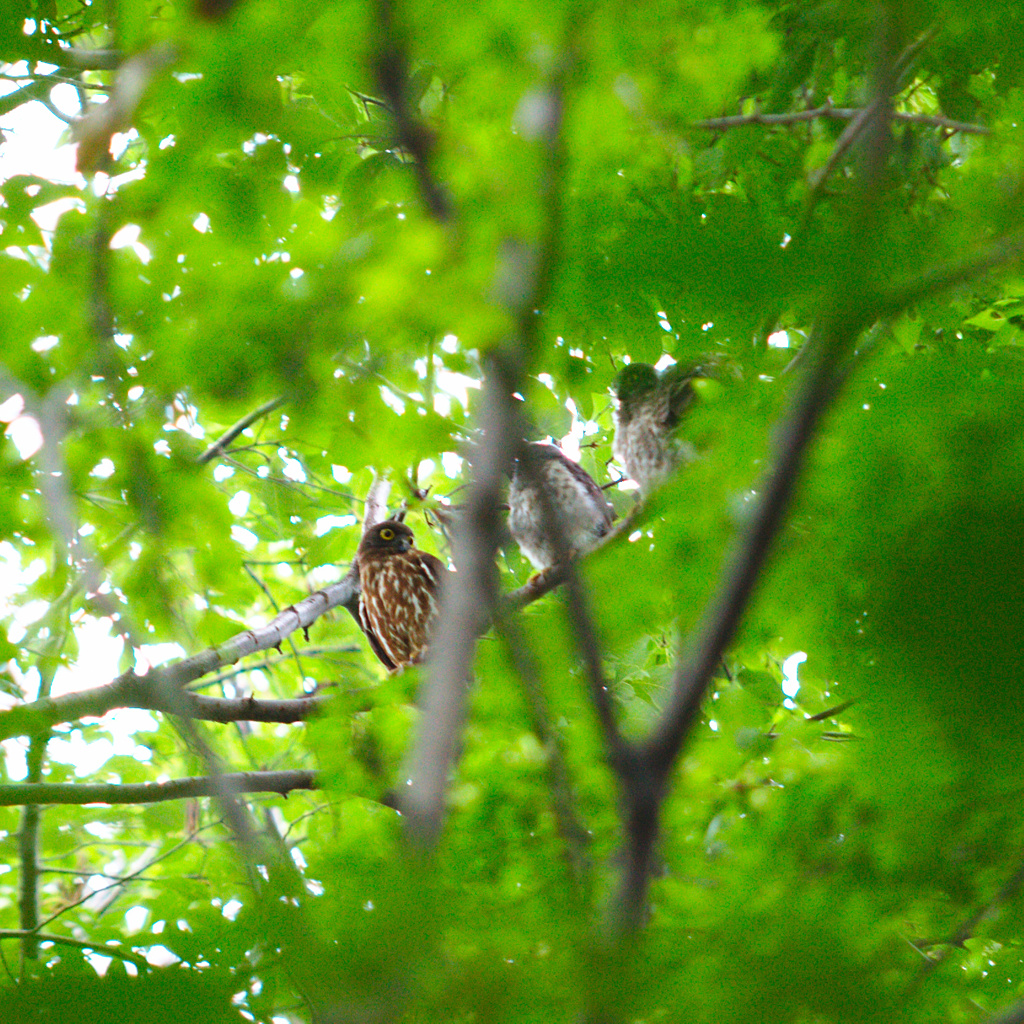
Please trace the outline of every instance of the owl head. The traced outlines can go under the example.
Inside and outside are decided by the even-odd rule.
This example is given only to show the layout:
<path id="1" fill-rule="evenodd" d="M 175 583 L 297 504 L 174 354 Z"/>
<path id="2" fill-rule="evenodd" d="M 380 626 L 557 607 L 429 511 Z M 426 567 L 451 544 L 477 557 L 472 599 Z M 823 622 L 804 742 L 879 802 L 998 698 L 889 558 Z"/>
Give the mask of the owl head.
<path id="1" fill-rule="evenodd" d="M 377 524 L 364 534 L 359 546 L 359 552 L 396 553 L 403 553 L 410 550 L 414 545 L 414 534 L 408 526 L 396 520 L 387 520 Z"/>
<path id="2" fill-rule="evenodd" d="M 523 475 L 521 471 L 524 457 L 528 460 L 528 464 L 532 466 L 535 472 L 545 461 L 562 461 L 566 458 L 560 448 L 548 443 L 540 441 L 529 442 L 528 450 L 521 455 L 517 455 L 513 458 L 510 471 L 510 475 L 514 483 L 520 482 Z"/>
<path id="3" fill-rule="evenodd" d="M 628 364 L 621 370 L 612 383 L 612 392 L 617 400 L 619 411 L 628 416 L 635 405 L 658 388 L 659 378 L 656 369 L 649 364 L 637 362 Z"/>

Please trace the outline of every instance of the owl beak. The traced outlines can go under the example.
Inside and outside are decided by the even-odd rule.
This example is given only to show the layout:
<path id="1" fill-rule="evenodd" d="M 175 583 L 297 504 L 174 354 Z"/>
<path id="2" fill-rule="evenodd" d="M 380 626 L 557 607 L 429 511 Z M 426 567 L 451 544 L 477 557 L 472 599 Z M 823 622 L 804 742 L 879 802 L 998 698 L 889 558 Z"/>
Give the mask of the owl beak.
<path id="1" fill-rule="evenodd" d="M 398 539 L 397 547 L 399 551 L 403 553 L 408 551 L 412 546 L 412 541 L 407 537 L 403 536 Z"/>

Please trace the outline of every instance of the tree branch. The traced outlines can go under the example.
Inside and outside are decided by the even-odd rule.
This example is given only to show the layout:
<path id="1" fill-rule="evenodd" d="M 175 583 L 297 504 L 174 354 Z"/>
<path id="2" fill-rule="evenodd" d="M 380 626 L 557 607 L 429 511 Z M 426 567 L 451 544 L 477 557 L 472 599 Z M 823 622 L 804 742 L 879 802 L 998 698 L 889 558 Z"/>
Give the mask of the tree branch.
<path id="1" fill-rule="evenodd" d="M 364 504 L 363 532 L 364 534 L 376 524 L 385 520 L 388 515 L 388 501 L 391 485 L 389 481 L 375 473 Z"/>
<path id="2" fill-rule="evenodd" d="M 254 652 L 278 647 L 286 636 L 297 629 L 306 629 L 321 615 L 332 608 L 350 603 L 358 593 L 358 581 L 350 575 L 289 607 L 264 626 L 242 632 L 221 645 L 210 648 L 188 659 L 153 669 L 143 677 L 130 670 L 105 686 L 16 706 L 0 713 L 0 741 L 13 736 L 41 733 L 55 725 L 88 716 L 99 716 L 114 708 L 134 706 L 131 700 L 162 701 L 162 706 L 154 710 L 171 710 L 168 694 L 205 675 Z M 236 720 L 225 716 L 230 703 L 215 703 L 216 698 L 200 698 L 182 693 L 181 703 L 174 699 L 174 708 L 203 710 L 199 718 L 210 714 L 214 722 Z M 290 713 L 283 708 L 298 709 L 295 701 L 253 701 L 243 698 L 237 707 L 247 715 L 265 712 L 269 717 L 250 720 L 281 721 L 296 720 L 272 716 Z M 308 703 L 310 698 L 298 698 L 299 704 Z"/>
<path id="3" fill-rule="evenodd" d="M 497 582 L 494 562 L 500 535 L 497 511 L 502 484 L 510 458 L 505 438 L 516 436 L 516 422 L 509 407 L 513 388 L 508 368 L 499 357 L 492 357 L 483 393 L 479 419 L 484 437 L 471 457 L 473 475 L 468 497 L 453 537 L 452 550 L 456 571 L 453 585 L 447 587 L 420 694 L 421 720 L 407 764 L 408 785 L 402 794 L 400 803 L 409 840 L 419 849 L 428 849 L 434 845 L 442 824 L 449 769 L 454 760 L 465 715 L 465 703 L 477 637 L 487 626 L 497 602 Z"/>
<path id="4" fill-rule="evenodd" d="M 221 437 L 207 448 L 196 460 L 200 464 L 205 464 L 220 456 L 229 444 L 254 423 L 283 405 L 286 400 L 282 397 L 277 397 L 263 404 L 242 418 L 228 429 Z"/>
<path id="5" fill-rule="evenodd" d="M 1012 875 L 1007 879 L 994 896 L 980 907 L 958 926 L 954 933 L 942 942 L 946 948 L 931 952 L 924 961 L 910 991 L 915 991 L 932 971 L 947 958 L 951 949 L 962 946 L 966 940 L 973 937 L 981 924 L 995 916 L 1002 906 L 1016 897 L 1024 885 L 1024 860 L 1022 860 Z"/>
<path id="6" fill-rule="evenodd" d="M 21 868 L 19 905 L 19 922 L 26 935 L 22 945 L 23 960 L 36 960 L 38 943 L 31 933 L 39 926 L 39 872 L 38 844 L 41 813 L 37 806 L 24 806 L 22 813 L 18 839 Z M 44 734 L 32 737 L 27 755 L 29 784 L 39 784 L 48 737 Z"/>
<path id="7" fill-rule="evenodd" d="M 208 697 L 182 690 L 182 700 L 168 701 L 164 684 L 180 688 L 258 651 L 277 648 L 296 629 L 306 629 L 320 616 L 335 607 L 344 606 L 358 623 L 358 576 L 350 570 L 343 579 L 285 609 L 268 624 L 239 634 L 223 643 L 184 660 L 152 669 L 143 677 L 130 670 L 106 685 L 27 703 L 0 711 L 0 740 L 44 732 L 52 727 L 87 717 L 100 717 L 117 708 L 129 707 L 172 714 L 185 713 L 189 718 L 221 723 L 241 721 L 288 723 L 303 721 L 323 708 L 327 698 L 321 695 L 289 699 L 221 698 Z M 561 585 L 565 579 L 565 568 L 557 566 L 501 598 L 502 608 L 512 610 L 527 606 Z M 634 520 L 622 521 L 603 538 L 595 550 L 619 536 Z M 381 521 L 371 516 L 387 513 L 385 507 L 368 499 L 366 524 Z"/>
<path id="8" fill-rule="evenodd" d="M 31 938 L 38 943 L 50 943 L 91 951 L 99 955 L 106 956 L 130 962 L 142 969 L 147 971 L 152 967 L 144 956 L 113 946 L 103 945 L 75 939 L 67 936 L 38 932 L 29 932 L 19 929 L 0 929 L 0 940 L 11 939 L 23 940 Z"/>
<path id="9" fill-rule="evenodd" d="M 773 463 L 748 525 L 725 560 L 719 584 L 675 668 L 666 704 L 653 730 L 639 746 L 626 751 L 636 756 L 623 765 L 623 780 L 636 786 L 628 791 L 626 865 L 615 911 L 619 930 L 629 933 L 641 924 L 661 809 L 671 771 L 698 715 L 704 697 L 726 647 L 733 636 L 767 560 L 770 547 L 781 526 L 805 457 L 827 405 L 837 392 L 835 369 L 860 332 L 876 315 L 865 296 L 882 188 L 882 174 L 889 138 L 887 126 L 896 65 L 888 51 L 889 27 L 883 12 L 879 19 L 878 54 L 873 75 L 874 96 L 851 138 L 863 134 L 863 165 L 861 206 L 851 221 L 851 251 L 859 254 L 841 293 L 829 296 L 809 345 L 808 365 L 798 391 L 777 434 Z"/>
<path id="10" fill-rule="evenodd" d="M 379 38 L 379 50 L 376 61 L 377 78 L 395 122 L 398 145 L 413 157 L 413 166 L 424 203 L 432 216 L 441 223 L 451 220 L 453 213 L 451 200 L 446 190 L 434 177 L 431 164 L 435 142 L 434 132 L 415 114 L 410 103 L 408 93 L 408 64 L 404 43 L 395 20 L 395 0 L 377 0 L 376 7 Z"/>
<path id="11" fill-rule="evenodd" d="M 542 572 L 534 574 L 525 584 L 502 595 L 500 599 L 500 610 L 504 614 L 528 605 L 561 586 L 566 580 L 568 567 L 563 564 L 557 564 Z M 581 558 L 583 560 L 592 556 L 598 551 L 618 540 L 624 534 L 631 532 L 638 522 L 638 515 L 642 512 L 642 507 L 626 515 L 615 523 Z"/>
<path id="12" fill-rule="evenodd" d="M 1007 1009 L 995 1015 L 985 1018 L 982 1024 L 1024 1024 L 1024 999 L 1013 1004 Z"/>
<path id="13" fill-rule="evenodd" d="M 671 693 L 661 719 L 647 742 L 649 753 L 662 772 L 668 770 L 698 714 L 703 697 L 725 649 L 734 632 L 766 560 L 770 545 L 779 529 L 805 455 L 828 399 L 834 395 L 833 370 L 838 356 L 849 348 L 862 324 L 862 318 L 853 318 L 833 325 L 811 341 L 814 358 L 790 412 L 779 430 L 774 462 L 748 527 L 727 559 L 718 589 L 692 636 L 689 651 L 681 658 L 673 675 Z"/>
<path id="14" fill-rule="evenodd" d="M 162 782 L 131 784 L 116 783 L 102 784 L 72 784 L 22 783 L 0 785 L 0 806 L 31 805 L 138 804 L 201 797 L 218 796 L 225 791 L 232 794 L 272 792 L 285 796 L 295 789 L 311 790 L 319 788 L 314 771 L 282 770 L 261 772 L 225 773 L 216 778 L 206 776 L 188 777 Z"/>
<path id="15" fill-rule="evenodd" d="M 857 120 L 866 115 L 866 108 L 848 108 L 836 107 L 829 101 L 816 108 L 784 113 L 768 114 L 759 111 L 743 115 L 732 115 L 691 122 L 690 128 L 713 131 L 726 130 L 747 125 L 784 126 L 803 123 L 821 118 L 852 121 Z M 991 134 L 992 130 L 989 126 L 954 120 L 941 115 L 929 115 L 895 111 L 892 115 L 893 120 L 969 134 Z"/>
<path id="16" fill-rule="evenodd" d="M 58 75 L 50 75 L 32 81 L 28 84 L 13 92 L 0 97 L 0 117 L 4 116 L 23 104 L 37 100 L 48 94 L 50 89 L 61 80 Z"/>
<path id="17" fill-rule="evenodd" d="M 572 36 L 582 15 L 582 8 L 570 14 L 565 28 L 566 44 L 552 80 L 544 91 L 544 110 L 533 134 L 543 146 L 544 164 L 538 195 L 544 223 L 535 251 L 509 244 L 507 265 L 498 267 L 497 291 L 514 319 L 517 329 L 513 337 L 489 358 L 478 420 L 483 436 L 471 460 L 472 478 L 468 498 L 453 537 L 452 551 L 457 575 L 444 600 L 422 690 L 420 726 L 408 761 L 409 785 L 404 792 L 401 805 L 410 841 L 421 850 L 431 849 L 441 831 L 449 769 L 454 760 L 465 714 L 465 700 L 477 637 L 486 628 L 497 607 L 496 555 L 501 533 L 498 512 L 512 445 L 525 436 L 512 396 L 519 391 L 523 373 L 538 352 L 538 315 L 550 291 L 561 226 L 561 191 L 564 157 L 561 139 L 564 81 L 570 62 Z"/>
<path id="18" fill-rule="evenodd" d="M 851 286 L 850 300 L 857 304 L 840 311 L 809 341 L 810 364 L 802 385 L 778 435 L 773 465 L 749 526 L 728 559 L 719 586 L 694 634 L 687 657 L 680 659 L 672 680 L 672 690 L 666 709 L 647 745 L 651 755 L 663 771 L 674 761 L 695 718 L 712 675 L 748 601 L 791 496 L 801 465 L 825 406 L 835 393 L 834 368 L 840 357 L 849 349 L 863 326 L 877 315 L 877 309 L 867 309 L 859 302 L 858 289 Z"/>
<path id="19" fill-rule="evenodd" d="M 21 869 L 19 908 L 19 924 L 28 934 L 39 928 L 39 882 L 40 870 L 38 845 L 42 811 L 38 807 L 24 806 L 18 838 Z M 59 658 L 56 656 L 63 647 L 68 632 L 63 632 L 51 642 L 49 654 L 39 657 L 37 666 L 40 678 L 37 696 L 45 699 L 50 693 Z M 30 784 L 38 784 L 42 777 L 45 757 L 50 735 L 48 731 L 32 736 L 26 758 L 26 781 Z M 36 960 L 38 951 L 38 941 L 28 935 L 22 943 L 22 960 Z"/>

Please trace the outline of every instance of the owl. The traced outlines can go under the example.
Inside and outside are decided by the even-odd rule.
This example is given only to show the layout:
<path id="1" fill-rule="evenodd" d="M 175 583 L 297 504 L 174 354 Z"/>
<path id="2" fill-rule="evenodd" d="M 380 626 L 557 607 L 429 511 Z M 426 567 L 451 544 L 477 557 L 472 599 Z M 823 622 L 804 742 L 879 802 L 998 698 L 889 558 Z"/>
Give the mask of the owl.
<path id="1" fill-rule="evenodd" d="M 652 365 L 644 363 L 630 363 L 620 372 L 612 387 L 615 396 L 613 454 L 629 476 L 639 485 L 641 495 L 645 496 L 658 486 L 680 463 L 692 460 L 697 456 L 691 445 L 676 436 L 676 430 L 683 415 L 696 398 L 692 380 L 703 375 L 700 368 L 685 368 L 676 363 L 659 374 Z"/>
<path id="2" fill-rule="evenodd" d="M 415 547 L 413 531 L 402 522 L 387 520 L 376 525 L 364 534 L 355 557 L 360 582 L 359 619 L 375 653 L 390 671 L 420 663 L 426 655 L 431 632 L 438 614 L 440 591 L 449 572 L 440 559 Z"/>
<path id="3" fill-rule="evenodd" d="M 511 479 L 509 529 L 522 552 L 538 570 L 545 571 L 557 561 L 556 548 L 551 536 L 554 525 L 546 520 L 539 490 L 543 486 L 551 507 L 558 516 L 565 543 L 573 555 L 591 548 L 610 527 L 614 514 L 602 491 L 582 467 L 567 457 L 554 445 L 538 442 L 529 445 L 527 450 L 516 462 Z M 527 458 L 531 467 L 522 465 Z"/>

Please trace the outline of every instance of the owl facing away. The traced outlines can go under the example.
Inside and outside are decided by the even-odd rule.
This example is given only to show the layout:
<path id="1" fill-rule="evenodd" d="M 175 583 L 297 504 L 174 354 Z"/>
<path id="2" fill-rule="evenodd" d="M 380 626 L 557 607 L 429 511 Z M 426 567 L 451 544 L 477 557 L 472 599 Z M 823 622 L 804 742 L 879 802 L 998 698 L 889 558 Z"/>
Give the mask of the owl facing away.
<path id="1" fill-rule="evenodd" d="M 553 531 L 560 528 L 570 555 L 582 553 L 594 545 L 608 530 L 615 515 L 601 490 L 585 470 L 554 445 L 536 442 L 529 445 L 514 466 L 509 494 L 509 530 L 522 552 L 540 572 L 556 564 L 558 554 Z M 559 518 L 556 526 L 545 514 L 545 504 L 541 496 L 541 487 L 547 497 L 547 504 Z"/>

